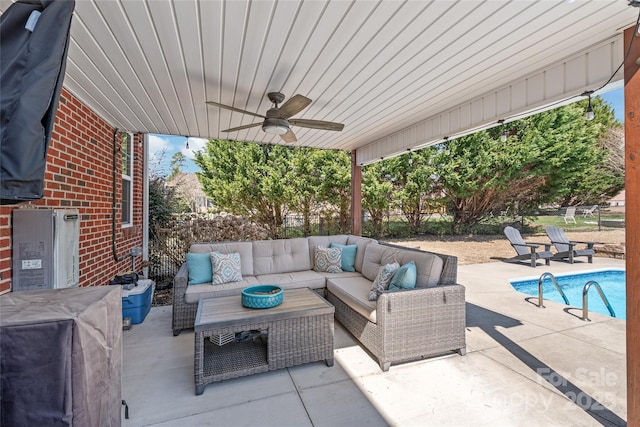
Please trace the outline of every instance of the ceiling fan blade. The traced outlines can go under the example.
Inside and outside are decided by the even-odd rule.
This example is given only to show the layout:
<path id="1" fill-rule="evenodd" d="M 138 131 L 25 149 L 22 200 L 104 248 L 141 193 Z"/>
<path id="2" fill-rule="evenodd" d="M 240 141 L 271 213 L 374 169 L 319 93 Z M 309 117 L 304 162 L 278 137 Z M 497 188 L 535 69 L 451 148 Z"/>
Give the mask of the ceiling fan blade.
<path id="1" fill-rule="evenodd" d="M 211 101 L 207 101 L 206 104 L 233 111 L 258 117 L 262 118 L 266 118 L 265 116 L 255 113 L 247 111 L 241 109 L 226 105 Z"/>
<path id="2" fill-rule="evenodd" d="M 226 130 L 222 130 L 222 132 L 233 132 L 251 128 L 254 127 L 256 127 L 262 125 L 262 122 L 258 122 L 260 123 L 255 123 L 244 125 L 238 127 L 232 128 Z"/>
<path id="3" fill-rule="evenodd" d="M 291 125 L 302 127 L 317 129 L 333 131 L 342 131 L 344 127 L 344 124 L 332 122 L 322 121 L 317 120 L 295 119 L 289 119 L 290 126 Z"/>
<path id="4" fill-rule="evenodd" d="M 310 99 L 298 94 L 296 94 L 279 107 L 278 112 L 278 117 L 287 119 L 298 113 L 308 106 L 312 101 Z"/>
<path id="5" fill-rule="evenodd" d="M 290 129 L 287 133 L 283 134 L 280 135 L 280 136 L 284 142 L 289 143 L 293 143 L 297 141 L 297 139 L 293 131 L 291 130 Z"/>

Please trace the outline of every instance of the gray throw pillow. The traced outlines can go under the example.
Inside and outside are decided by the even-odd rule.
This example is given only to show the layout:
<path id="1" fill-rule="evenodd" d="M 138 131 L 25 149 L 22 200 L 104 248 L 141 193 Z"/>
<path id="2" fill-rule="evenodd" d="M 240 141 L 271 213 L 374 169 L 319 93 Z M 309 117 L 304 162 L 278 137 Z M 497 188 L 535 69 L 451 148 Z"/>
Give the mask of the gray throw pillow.
<path id="1" fill-rule="evenodd" d="M 232 282 L 238 282 L 243 280 L 241 273 L 241 259 L 239 253 L 224 254 L 217 252 L 211 253 L 212 275 L 212 284 L 215 285 Z"/>
<path id="2" fill-rule="evenodd" d="M 395 273 L 401 266 L 396 262 L 384 265 L 380 268 L 376 277 L 371 287 L 369 294 L 369 301 L 376 301 L 381 293 L 388 289 L 390 281 Z"/>
<path id="3" fill-rule="evenodd" d="M 342 272 L 341 265 L 342 249 L 337 247 L 335 248 L 330 248 L 318 246 L 316 247 L 314 265 L 314 270 L 320 272 L 338 273 Z"/>

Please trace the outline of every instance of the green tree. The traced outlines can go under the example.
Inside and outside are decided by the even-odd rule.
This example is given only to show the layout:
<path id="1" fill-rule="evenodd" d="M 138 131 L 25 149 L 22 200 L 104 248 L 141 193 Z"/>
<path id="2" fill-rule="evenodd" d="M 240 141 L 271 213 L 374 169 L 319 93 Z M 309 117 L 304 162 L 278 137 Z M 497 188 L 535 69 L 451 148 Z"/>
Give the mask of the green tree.
<path id="1" fill-rule="evenodd" d="M 292 158 L 292 167 L 289 172 L 288 181 L 292 183 L 295 188 L 294 197 L 292 204 L 293 209 L 303 215 L 303 231 L 305 237 L 311 234 L 311 218 L 312 212 L 320 202 L 319 197 L 319 190 L 322 178 L 321 171 L 318 167 L 317 150 L 306 148 L 300 148 L 294 150 Z"/>
<path id="2" fill-rule="evenodd" d="M 393 206 L 400 208 L 408 222 L 411 232 L 415 234 L 419 233 L 423 219 L 427 215 L 441 203 L 439 195 L 436 171 L 431 162 L 432 150 L 425 149 L 405 154 L 385 161 L 385 178 L 393 185 Z"/>
<path id="3" fill-rule="evenodd" d="M 596 135 L 596 141 L 593 147 L 596 160 L 585 168 L 582 179 L 572 181 L 568 183 L 569 193 L 560 203 L 564 205 L 584 205 L 601 204 L 624 188 L 624 144 L 623 140 L 624 132 L 623 126 L 615 117 L 613 109 L 601 97 L 596 97 L 591 101 L 595 116 L 593 120 L 586 123 Z M 588 101 L 582 101 L 576 105 L 580 108 L 586 108 Z"/>
<path id="4" fill-rule="evenodd" d="M 453 233 L 460 233 L 467 227 L 480 221 L 486 213 L 503 204 L 513 196 L 512 185 L 515 179 L 522 176 L 529 177 L 533 174 L 526 166 L 526 150 L 519 144 L 501 144 L 499 140 L 493 138 L 486 132 L 481 132 L 451 141 L 435 149 L 434 162 L 437 168 L 437 175 L 450 211 L 453 217 Z"/>
<path id="5" fill-rule="evenodd" d="M 333 223 L 332 219 L 337 215 L 337 227 L 336 232 L 346 233 L 349 232 L 351 224 L 351 172 L 350 157 L 348 153 L 338 150 L 315 150 L 315 164 L 320 173 L 319 185 L 318 189 L 319 193 L 319 199 L 322 204 L 321 208 L 321 212 L 325 218 L 325 222 L 329 224 Z"/>
<path id="6" fill-rule="evenodd" d="M 593 103 L 598 119 L 590 122 L 584 120 L 585 103 L 575 103 L 504 125 L 510 135 L 505 143 L 500 141 L 500 135 L 504 129 L 500 127 L 459 138 L 439 147 L 434 159 L 438 170 L 438 176 L 453 216 L 453 231 L 459 233 L 478 222 L 489 212 L 509 206 L 521 212 L 544 203 L 568 204 L 576 200 L 579 194 L 587 194 L 595 188 L 594 178 L 610 191 L 618 188 L 612 180 L 607 181 L 602 175 L 598 175 L 599 169 L 605 160 L 601 139 L 614 119 L 612 113 L 597 98 Z M 605 192 L 599 188 L 598 193 Z"/>
<path id="7" fill-rule="evenodd" d="M 186 164 L 186 156 L 182 152 L 178 151 L 179 152 L 174 153 L 171 159 L 170 164 L 170 173 L 166 180 L 170 180 L 177 175 L 182 172 Z"/>
<path id="8" fill-rule="evenodd" d="M 307 148 L 293 148 L 292 165 L 288 179 L 294 189 L 295 196 L 292 203 L 292 210 L 303 214 L 303 231 L 305 236 L 311 234 L 311 220 L 313 215 L 322 215 L 328 226 L 332 225 L 334 216 L 338 217 L 337 230 L 347 231 L 350 224 L 350 160 L 348 155 L 344 152 L 332 150 L 323 150 Z"/>
<path id="9" fill-rule="evenodd" d="M 379 237 L 383 235 L 383 224 L 384 216 L 388 213 L 392 203 L 393 186 L 391 182 L 385 178 L 385 166 L 384 162 L 379 162 L 363 167 L 362 207 L 369 213 L 373 228 L 373 232 L 374 236 Z"/>
<path id="10" fill-rule="evenodd" d="M 179 212 L 181 208 L 180 204 L 180 200 L 177 196 L 174 189 L 166 186 L 165 170 L 161 167 L 168 150 L 164 149 L 155 154 L 150 160 L 149 165 L 149 225 L 151 229 L 164 226 L 171 218 L 173 214 Z"/>
<path id="11" fill-rule="evenodd" d="M 278 237 L 282 227 L 283 219 L 295 194 L 290 182 L 291 162 L 292 153 L 290 148 L 279 145 L 261 145 L 253 143 L 232 142 L 221 140 L 208 140 L 204 152 L 196 152 L 195 161 L 202 171 L 196 173 L 205 193 L 211 198 L 219 209 L 251 219 L 268 227 L 272 237 Z"/>

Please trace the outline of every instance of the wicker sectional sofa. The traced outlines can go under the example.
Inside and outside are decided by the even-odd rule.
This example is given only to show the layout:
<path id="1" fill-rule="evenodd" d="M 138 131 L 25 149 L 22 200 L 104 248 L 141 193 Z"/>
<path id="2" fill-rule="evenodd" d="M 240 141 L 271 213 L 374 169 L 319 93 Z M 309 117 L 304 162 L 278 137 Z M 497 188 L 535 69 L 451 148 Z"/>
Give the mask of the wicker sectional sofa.
<path id="1" fill-rule="evenodd" d="M 178 335 L 182 329 L 193 328 L 198 299 L 240 294 L 244 287 L 260 283 L 277 284 L 285 289 L 307 287 L 321 292 L 335 307 L 335 317 L 377 360 L 383 372 L 393 364 L 457 351 L 460 355 L 465 355 L 465 289 L 457 283 L 457 257 L 450 256 L 379 243 L 372 239 L 349 235 L 336 235 L 248 242 L 194 243 L 189 250 L 193 253 L 208 253 L 216 251 L 226 254 L 236 252 L 240 254 L 242 281 L 217 285 L 205 284 L 188 285 L 189 277 L 187 263 L 181 266 L 174 280 L 173 305 L 173 334 Z M 369 290 L 380 268 L 386 264 L 397 262 L 402 265 L 410 261 L 415 261 L 417 273 L 416 288 L 383 292 L 376 301 L 368 301 Z M 316 246 L 329 247 L 332 243 L 357 246 L 353 272 L 330 273 L 314 271 Z"/>

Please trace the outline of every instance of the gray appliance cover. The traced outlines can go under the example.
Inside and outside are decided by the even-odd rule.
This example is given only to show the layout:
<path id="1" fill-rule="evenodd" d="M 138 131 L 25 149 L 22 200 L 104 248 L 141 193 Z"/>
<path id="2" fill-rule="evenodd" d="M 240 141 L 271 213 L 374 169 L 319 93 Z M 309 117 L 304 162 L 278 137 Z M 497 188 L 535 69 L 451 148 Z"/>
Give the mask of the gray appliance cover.
<path id="1" fill-rule="evenodd" d="M 44 176 L 47 153 L 65 70 L 70 24 L 75 4 L 75 0 L 17 0 L 0 17 L 0 205 L 42 199 L 44 191 Z"/>
<path id="2" fill-rule="evenodd" d="M 99 286 L 11 293 L 0 296 L 0 426 L 84 426 L 119 427 L 121 422 L 122 322 L 121 286 Z"/>

